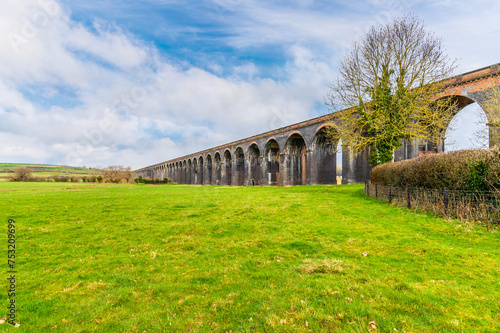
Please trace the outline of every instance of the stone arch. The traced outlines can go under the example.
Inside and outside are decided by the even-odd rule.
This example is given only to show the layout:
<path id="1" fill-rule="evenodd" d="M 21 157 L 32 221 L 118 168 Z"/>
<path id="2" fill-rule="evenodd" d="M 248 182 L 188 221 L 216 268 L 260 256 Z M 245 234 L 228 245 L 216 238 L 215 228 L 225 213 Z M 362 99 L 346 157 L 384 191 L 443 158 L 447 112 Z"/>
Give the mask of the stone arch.
<path id="1" fill-rule="evenodd" d="M 277 141 L 273 137 L 267 141 L 264 150 L 264 158 L 262 162 L 265 165 L 262 165 L 262 169 L 265 170 L 265 174 L 267 178 L 265 181 L 268 185 L 281 185 L 280 177 L 280 173 L 281 157 L 280 159 L 281 152 L 280 147 Z"/>
<path id="2" fill-rule="evenodd" d="M 219 152 L 216 152 L 214 156 L 215 170 L 214 174 L 215 182 L 216 185 L 221 185 L 222 183 L 222 164 L 221 157 Z"/>
<path id="3" fill-rule="evenodd" d="M 179 167 L 179 163 L 178 161 L 174 163 L 174 180 L 176 183 L 180 183 Z"/>
<path id="4" fill-rule="evenodd" d="M 199 177 L 198 166 L 198 161 L 196 157 L 194 159 L 193 157 L 192 171 L 191 169 L 192 179 L 192 184 L 198 184 Z"/>
<path id="5" fill-rule="evenodd" d="M 186 176 L 186 184 L 192 184 L 192 163 L 191 159 L 188 159 L 187 163 Z"/>
<path id="6" fill-rule="evenodd" d="M 260 150 L 256 143 L 252 143 L 248 150 L 247 154 L 248 158 L 248 164 L 249 168 L 248 177 L 249 180 L 248 185 L 261 185 L 261 165 Z"/>
<path id="7" fill-rule="evenodd" d="M 223 158 L 223 165 L 222 172 L 223 184 L 226 185 L 231 185 L 232 183 L 232 161 L 231 154 L 229 150 L 225 150 Z"/>
<path id="8" fill-rule="evenodd" d="M 183 184 L 187 184 L 187 162 L 185 159 L 182 163 L 181 176 L 181 183 Z"/>
<path id="9" fill-rule="evenodd" d="M 234 185 L 238 186 L 242 186 L 244 185 L 245 175 L 245 159 L 243 149 L 239 146 L 235 151 L 235 160 L 234 181 Z"/>
<path id="10" fill-rule="evenodd" d="M 336 153 L 338 142 L 332 142 L 329 138 L 330 131 L 334 131 L 334 127 L 327 125 L 319 126 L 312 143 L 311 166 L 311 184 L 337 184 L 337 166 Z"/>
<path id="11" fill-rule="evenodd" d="M 207 154 L 206 160 L 207 158 L 206 167 L 206 176 L 205 183 L 209 185 L 213 184 L 212 183 L 213 175 L 213 165 L 212 158 L 211 154 Z"/>
<path id="12" fill-rule="evenodd" d="M 204 161 L 203 156 L 200 156 L 198 159 L 199 164 L 198 169 L 198 180 L 197 184 L 199 184 L 203 185 L 204 183 Z"/>
<path id="13" fill-rule="evenodd" d="M 453 118 L 448 125 L 445 133 L 443 133 L 443 139 L 438 146 L 438 151 L 448 151 L 456 149 L 481 148 L 487 148 L 490 144 L 490 134 L 487 125 L 489 119 L 488 115 L 477 100 L 471 96 L 467 97 L 461 95 L 447 96 L 455 102 L 457 107 L 454 111 Z M 474 130 L 478 128 L 478 123 L 482 123 L 483 126 L 482 133 L 484 137 L 480 139 L 485 141 L 483 147 L 480 147 L 474 144 L 475 135 Z M 429 147 L 420 147 L 419 152 Z M 456 145 L 451 142 L 458 139 L 460 142 L 456 142 Z M 465 120 L 466 124 L 462 124 Z M 467 116 L 471 119 L 466 119 Z"/>
<path id="14" fill-rule="evenodd" d="M 173 182 L 177 183 L 179 182 L 178 175 L 178 165 L 177 163 L 173 163 L 173 173 L 172 178 L 173 176 Z"/>
<path id="15" fill-rule="evenodd" d="M 292 133 L 289 137 L 285 145 L 283 159 L 282 157 L 283 173 L 283 185 L 306 185 L 306 144 L 304 138 L 298 133 Z"/>

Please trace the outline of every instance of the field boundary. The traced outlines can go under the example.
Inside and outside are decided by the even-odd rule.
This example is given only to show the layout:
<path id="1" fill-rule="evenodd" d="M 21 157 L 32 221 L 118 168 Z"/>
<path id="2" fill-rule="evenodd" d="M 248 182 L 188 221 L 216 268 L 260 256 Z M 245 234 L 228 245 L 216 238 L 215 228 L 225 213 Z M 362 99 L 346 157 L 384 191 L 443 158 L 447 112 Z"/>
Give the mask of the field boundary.
<path id="1" fill-rule="evenodd" d="M 469 191 L 441 189 L 431 189 L 408 187 L 400 187 L 379 185 L 366 182 L 364 188 L 364 193 L 368 196 L 411 209 L 413 208 L 431 212 L 438 216 L 454 218 L 482 223 L 488 227 L 494 224 L 500 223 L 500 191 Z"/>

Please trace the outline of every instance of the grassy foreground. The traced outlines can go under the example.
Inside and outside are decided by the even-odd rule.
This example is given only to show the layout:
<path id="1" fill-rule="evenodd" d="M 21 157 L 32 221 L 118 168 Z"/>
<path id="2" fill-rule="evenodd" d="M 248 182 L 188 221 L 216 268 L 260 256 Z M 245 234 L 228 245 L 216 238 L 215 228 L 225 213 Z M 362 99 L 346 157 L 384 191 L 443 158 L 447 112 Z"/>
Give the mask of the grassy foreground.
<path id="1" fill-rule="evenodd" d="M 7 234 L 7 220 L 15 218 L 17 227 L 17 302 L 20 327 L 15 328 L 7 324 L 0 325 L 0 331 L 32 332 L 374 332 L 500 332 L 500 260 L 499 233 L 400 209 L 364 196 L 361 186 L 318 186 L 279 188 L 119 185 L 92 185 L 44 183 L 0 183 L 2 234 Z M 7 305 L 7 238 L 3 236 L 3 254 L 2 298 Z"/>

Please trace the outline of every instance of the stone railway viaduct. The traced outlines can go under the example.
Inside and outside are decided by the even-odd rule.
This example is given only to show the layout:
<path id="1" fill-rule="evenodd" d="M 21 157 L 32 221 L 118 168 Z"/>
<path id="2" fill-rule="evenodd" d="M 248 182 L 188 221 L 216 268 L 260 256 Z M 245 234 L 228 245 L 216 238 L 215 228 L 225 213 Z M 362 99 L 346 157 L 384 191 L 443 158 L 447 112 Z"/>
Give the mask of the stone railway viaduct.
<path id="1" fill-rule="evenodd" d="M 335 118 L 335 113 L 333 113 L 209 149 L 136 170 L 134 175 L 156 179 L 170 178 L 173 182 L 184 184 L 249 186 L 254 185 L 277 185 L 282 186 L 320 184 L 337 184 L 336 172 L 337 156 L 334 145 L 328 143 L 326 139 L 326 129 Z M 481 106 L 485 100 L 485 91 L 494 87 L 500 86 L 500 63 L 465 73 L 448 79 L 442 96 L 454 99 L 459 106 L 457 112 L 464 107 L 475 102 Z M 367 150 L 356 156 L 351 156 L 347 149 L 342 149 L 342 184 L 360 183 L 369 180 L 370 167 L 368 161 L 369 151 Z M 395 152 L 395 161 L 413 158 L 423 154 L 444 151 L 444 142 L 440 142 L 436 148 L 431 143 L 405 142 L 403 146 Z M 490 129 L 490 146 L 500 143 L 500 134 Z M 487 118 L 492 118 L 487 112 Z"/>

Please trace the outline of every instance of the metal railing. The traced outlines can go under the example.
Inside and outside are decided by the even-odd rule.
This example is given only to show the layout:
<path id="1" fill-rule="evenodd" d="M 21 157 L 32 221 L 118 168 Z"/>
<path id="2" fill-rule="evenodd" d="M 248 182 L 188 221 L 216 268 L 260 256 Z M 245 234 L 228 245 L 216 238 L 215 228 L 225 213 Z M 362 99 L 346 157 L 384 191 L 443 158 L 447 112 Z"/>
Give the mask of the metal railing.
<path id="1" fill-rule="evenodd" d="M 404 187 L 385 186 L 374 184 L 367 182 L 364 189 L 365 194 L 391 203 L 411 209 L 419 209 L 425 211 L 430 211 L 439 216 L 455 218 L 483 223 L 487 226 L 500 223 L 500 191 L 463 191 L 443 189 L 431 189 Z"/>

